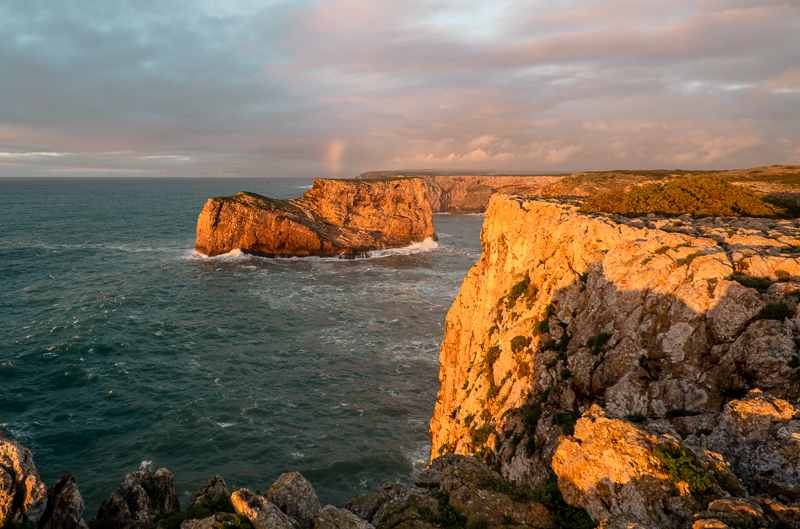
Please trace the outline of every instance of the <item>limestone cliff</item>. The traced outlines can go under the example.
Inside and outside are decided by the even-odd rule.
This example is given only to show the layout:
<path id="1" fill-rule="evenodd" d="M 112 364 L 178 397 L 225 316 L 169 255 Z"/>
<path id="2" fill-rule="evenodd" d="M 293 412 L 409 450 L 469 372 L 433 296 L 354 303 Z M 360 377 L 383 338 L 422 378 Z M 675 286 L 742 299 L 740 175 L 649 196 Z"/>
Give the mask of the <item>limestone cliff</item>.
<path id="1" fill-rule="evenodd" d="M 422 179 L 418 178 L 369 181 L 316 180 L 311 190 L 298 199 L 288 200 L 277 200 L 246 192 L 230 197 L 221 197 L 209 199 L 199 217 L 197 227 L 196 250 L 211 257 L 239 249 L 246 253 L 264 256 L 336 256 L 351 257 L 364 255 L 368 251 L 409 245 L 435 236 L 430 206 L 425 198 Z"/>
<path id="2" fill-rule="evenodd" d="M 702 472 L 715 472 L 712 461 L 727 464 L 749 494 L 768 487 L 792 489 L 800 484 L 800 424 L 797 405 L 800 394 L 800 367 L 797 306 L 800 295 L 800 232 L 796 221 L 721 218 L 691 219 L 628 218 L 582 214 L 574 204 L 495 194 L 490 203 L 482 233 L 483 256 L 469 273 L 450 311 L 440 357 L 441 388 L 431 424 L 432 457 L 451 451 L 482 456 L 511 480 L 539 484 L 556 470 L 564 498 L 598 518 L 616 517 L 655 527 L 679 527 L 678 518 L 702 511 L 709 503 L 694 499 L 694 491 L 676 484 L 654 454 L 693 447 Z M 757 398 L 774 400 L 754 407 L 786 411 L 760 412 L 762 427 L 739 427 L 734 410 Z M 639 474 L 625 474 L 626 458 Z"/>
<path id="3" fill-rule="evenodd" d="M 498 193 L 507 194 L 534 195 L 555 184 L 564 176 L 545 176 L 473 175 L 445 175 L 421 174 L 424 183 L 425 195 L 434 213 L 477 213 L 484 212 L 492 195 Z M 356 179 L 371 179 L 376 177 L 389 178 L 402 178 L 404 174 L 399 174 L 389 171 L 364 172 Z"/>

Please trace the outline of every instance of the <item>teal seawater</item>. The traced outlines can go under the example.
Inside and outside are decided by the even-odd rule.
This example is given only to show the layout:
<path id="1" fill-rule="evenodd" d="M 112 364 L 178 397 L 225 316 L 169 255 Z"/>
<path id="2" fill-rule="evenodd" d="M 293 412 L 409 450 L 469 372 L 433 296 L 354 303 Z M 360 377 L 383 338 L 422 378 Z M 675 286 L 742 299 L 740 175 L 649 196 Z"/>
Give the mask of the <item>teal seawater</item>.
<path id="1" fill-rule="evenodd" d="M 90 518 L 128 472 L 145 464 L 172 468 L 183 503 L 212 474 L 221 474 L 231 486 L 264 490 L 284 471 L 299 470 L 313 483 L 323 503 L 342 504 L 352 496 L 376 489 L 386 481 L 408 482 L 426 465 L 430 453 L 428 426 L 438 392 L 438 353 L 447 312 L 470 266 L 479 258 L 481 215 L 435 215 L 434 222 L 441 241 L 435 249 L 388 252 L 362 260 L 310 259 L 268 259 L 239 255 L 204 258 L 193 251 L 197 218 L 207 198 L 247 190 L 277 198 L 299 197 L 313 181 L 292 179 L 0 179 L 0 429 L 32 450 L 40 474 L 48 486 L 64 473 L 74 473 L 87 505 L 85 517 Z"/>

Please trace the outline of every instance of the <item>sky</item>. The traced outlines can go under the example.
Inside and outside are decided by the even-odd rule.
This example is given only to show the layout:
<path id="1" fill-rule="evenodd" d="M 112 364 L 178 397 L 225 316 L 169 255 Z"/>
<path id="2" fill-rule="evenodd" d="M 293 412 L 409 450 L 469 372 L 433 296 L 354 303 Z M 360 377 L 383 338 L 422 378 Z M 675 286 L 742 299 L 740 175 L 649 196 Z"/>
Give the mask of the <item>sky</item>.
<path id="1" fill-rule="evenodd" d="M 0 4 L 0 176 L 352 176 L 368 170 L 429 170 L 507 173 L 564 172 L 618 169 L 732 169 L 777 164 L 800 164 L 800 1 L 740 0 L 491 0 L 58 0 L 3 0 Z"/>

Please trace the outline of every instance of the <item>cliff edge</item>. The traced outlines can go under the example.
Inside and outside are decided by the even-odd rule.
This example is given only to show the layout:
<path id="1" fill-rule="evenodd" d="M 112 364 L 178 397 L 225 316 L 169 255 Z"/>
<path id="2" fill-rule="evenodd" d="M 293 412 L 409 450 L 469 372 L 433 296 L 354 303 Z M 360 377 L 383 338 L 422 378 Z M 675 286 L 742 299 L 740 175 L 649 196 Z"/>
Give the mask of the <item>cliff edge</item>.
<path id="1" fill-rule="evenodd" d="M 208 256 L 216 256 L 238 249 L 246 253 L 263 256 L 329 256 L 352 257 L 361 256 L 372 250 L 406 246 L 435 236 L 430 206 L 425 197 L 422 179 L 417 178 L 367 181 L 315 179 L 312 189 L 299 198 L 291 200 L 272 199 L 244 191 L 234 196 L 209 199 L 199 217 L 197 227 L 196 250 Z"/>
<path id="2" fill-rule="evenodd" d="M 631 218 L 581 212 L 576 204 L 495 194 L 490 203 L 481 236 L 484 254 L 468 275 L 449 313 L 440 358 L 441 388 L 431 424 L 432 457 L 449 452 L 478 455 L 512 481 L 540 485 L 555 473 L 564 499 L 612 527 L 696 527 L 686 520 L 732 523 L 740 517 L 748 527 L 781 501 L 791 504 L 800 500 L 800 374 L 798 301 L 800 294 L 800 231 L 797 221 L 747 218 Z"/>

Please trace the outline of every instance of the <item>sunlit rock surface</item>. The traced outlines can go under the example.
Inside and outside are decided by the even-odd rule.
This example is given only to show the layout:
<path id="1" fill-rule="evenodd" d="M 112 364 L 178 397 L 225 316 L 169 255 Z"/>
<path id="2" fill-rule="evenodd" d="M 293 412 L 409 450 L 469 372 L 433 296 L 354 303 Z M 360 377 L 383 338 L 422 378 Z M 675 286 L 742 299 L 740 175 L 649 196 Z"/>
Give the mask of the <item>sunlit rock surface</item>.
<path id="1" fill-rule="evenodd" d="M 311 190 L 299 198 L 291 200 L 278 200 L 243 191 L 234 196 L 209 199 L 199 217 L 195 250 L 209 256 L 221 255 L 237 249 L 250 254 L 265 256 L 335 256 L 350 257 L 364 255 L 367 251 L 407 246 L 435 236 L 430 207 L 420 177 L 388 180 L 370 181 L 316 179 Z"/>

